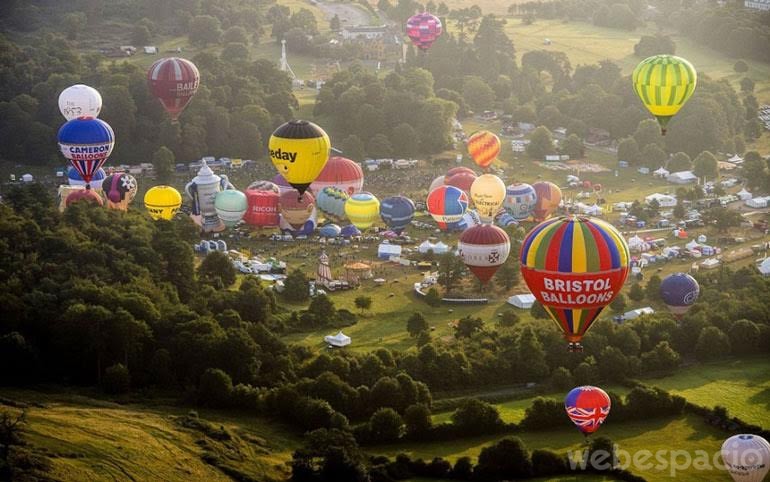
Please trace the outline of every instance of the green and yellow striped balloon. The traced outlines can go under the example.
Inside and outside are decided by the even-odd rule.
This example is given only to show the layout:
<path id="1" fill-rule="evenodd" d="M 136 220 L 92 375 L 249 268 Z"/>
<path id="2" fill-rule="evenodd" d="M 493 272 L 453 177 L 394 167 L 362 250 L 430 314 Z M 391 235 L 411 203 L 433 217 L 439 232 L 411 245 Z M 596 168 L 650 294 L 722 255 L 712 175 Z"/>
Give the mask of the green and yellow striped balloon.
<path id="1" fill-rule="evenodd" d="M 696 87 L 697 79 L 696 70 L 690 62 L 683 58 L 671 55 L 657 55 L 648 58 L 639 63 L 632 75 L 632 79 L 635 91 L 649 111 L 657 118 L 665 136 L 667 123 L 680 109 L 692 95 Z"/>

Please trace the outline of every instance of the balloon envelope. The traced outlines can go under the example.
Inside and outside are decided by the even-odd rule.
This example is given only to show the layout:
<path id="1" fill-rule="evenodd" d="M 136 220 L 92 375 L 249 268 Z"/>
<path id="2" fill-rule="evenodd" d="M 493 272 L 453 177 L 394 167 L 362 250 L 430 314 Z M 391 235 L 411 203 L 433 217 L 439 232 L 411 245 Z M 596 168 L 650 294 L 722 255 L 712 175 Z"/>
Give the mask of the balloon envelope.
<path id="1" fill-rule="evenodd" d="M 535 221 L 540 222 L 550 217 L 556 210 L 561 202 L 562 194 L 561 189 L 553 183 L 546 181 L 541 181 L 533 184 L 532 186 L 536 194 L 536 200 L 532 212 Z"/>
<path id="2" fill-rule="evenodd" d="M 506 186 L 500 178 L 492 174 L 484 174 L 475 179 L 471 186 L 470 193 L 474 206 L 484 222 L 491 222 L 500 209 L 506 196 Z"/>
<path id="3" fill-rule="evenodd" d="M 216 194 L 214 204 L 217 215 L 224 224 L 228 227 L 232 227 L 242 220 L 248 208 L 248 202 L 247 197 L 243 192 L 233 189 L 227 189 Z"/>
<path id="4" fill-rule="evenodd" d="M 302 194 L 319 175 L 328 161 L 331 144 L 328 136 L 324 130 L 312 122 L 301 120 L 293 120 L 278 127 L 271 136 L 269 142 L 269 154 L 272 161 L 279 174 L 283 176 L 289 184 Z"/>
<path id="5" fill-rule="evenodd" d="M 323 226 L 319 229 L 319 233 L 322 237 L 331 238 L 335 237 L 340 236 L 341 232 L 341 227 L 336 224 L 328 224 Z"/>
<path id="6" fill-rule="evenodd" d="M 101 185 L 104 193 L 106 195 L 108 208 L 126 211 L 130 203 L 135 198 L 138 188 L 137 180 L 131 175 L 127 173 L 115 173 L 106 177 Z"/>
<path id="7" fill-rule="evenodd" d="M 468 138 L 467 147 L 469 153 L 471 157 L 477 165 L 485 169 L 496 159 L 500 152 L 501 148 L 501 143 L 499 138 L 491 132 L 483 130 L 473 134 Z"/>
<path id="8" fill-rule="evenodd" d="M 144 204 L 152 219 L 157 220 L 168 220 L 172 219 L 178 210 L 182 203 L 182 198 L 180 193 L 173 187 L 162 185 L 151 187 L 146 193 L 144 199 Z"/>
<path id="9" fill-rule="evenodd" d="M 660 294 L 663 301 L 675 316 L 680 316 L 686 313 L 696 301 L 700 293 L 699 285 L 693 277 L 685 273 L 674 273 L 665 278 L 661 283 L 660 288 Z"/>
<path id="10" fill-rule="evenodd" d="M 247 188 L 247 192 L 249 190 L 262 191 L 272 191 L 278 194 L 280 193 L 279 186 L 274 183 L 275 182 L 264 180 L 253 181 Z M 280 175 L 275 176 L 282 178 Z M 285 184 L 288 186 L 288 183 Z"/>
<path id="11" fill-rule="evenodd" d="M 335 219 L 341 220 L 345 218 L 345 205 L 349 198 L 350 197 L 346 191 L 336 187 L 324 187 L 317 195 L 317 199 L 316 203 L 318 208 L 326 215 Z"/>
<path id="12" fill-rule="evenodd" d="M 158 59 L 149 69 L 147 75 L 148 86 L 151 92 L 161 103 L 172 120 L 176 120 L 188 104 L 197 91 L 200 83 L 200 75 L 196 66 L 188 60 L 181 58 L 173 57 Z"/>
<path id="13" fill-rule="evenodd" d="M 66 88 L 59 94 L 58 103 L 60 111 L 67 121 L 80 117 L 98 117 L 102 106 L 102 98 L 99 92 L 95 89 L 89 86 L 82 84 L 77 84 Z"/>
<path id="14" fill-rule="evenodd" d="M 442 25 L 439 18 L 427 12 L 423 12 L 412 16 L 408 20 L 406 30 L 407 34 L 415 46 L 424 51 L 428 49 L 442 33 Z"/>
<path id="15" fill-rule="evenodd" d="M 345 213 L 347 217 L 358 229 L 363 230 L 367 229 L 372 226 L 379 216 L 380 202 L 375 196 L 367 192 L 361 192 L 352 195 L 345 203 Z"/>
<path id="16" fill-rule="evenodd" d="M 446 176 L 441 175 L 435 178 L 431 183 L 428 189 L 428 192 L 430 192 L 434 190 L 434 189 L 438 187 L 446 184 L 445 182 Z"/>
<path id="17" fill-rule="evenodd" d="M 342 236 L 347 238 L 355 236 L 359 236 L 361 235 L 361 231 L 355 226 L 351 224 L 343 227 L 342 226 L 341 234 Z"/>
<path id="18" fill-rule="evenodd" d="M 299 198 L 296 191 L 288 191 L 280 195 L 280 207 L 281 221 L 290 226 L 295 230 L 299 230 L 315 211 L 315 200 L 310 192 L 304 192 Z"/>
<path id="19" fill-rule="evenodd" d="M 721 448 L 722 459 L 728 472 L 736 482 L 761 482 L 770 470 L 770 443 L 762 437 L 749 434 L 739 434 L 728 438 L 723 444 Z"/>
<path id="20" fill-rule="evenodd" d="M 359 164 L 349 159 L 338 156 L 332 156 L 326 163 L 318 176 L 311 184 L 310 188 L 316 196 L 322 190 L 326 187 L 335 187 L 341 189 L 349 195 L 362 191 L 364 180 L 363 170 Z"/>
<path id="21" fill-rule="evenodd" d="M 462 172 L 458 172 L 458 173 L 445 177 L 445 184 L 447 185 L 456 187 L 469 194 L 470 194 L 470 190 L 473 183 L 477 178 L 475 173 Z"/>
<path id="22" fill-rule="evenodd" d="M 664 135 L 669 121 L 676 114 L 692 95 L 696 87 L 697 81 L 697 72 L 691 63 L 683 58 L 672 55 L 656 55 L 647 58 L 640 62 L 632 73 L 632 80 L 635 91 L 645 106 L 658 120 Z"/>
<path id="23" fill-rule="evenodd" d="M 495 273 L 506 261 L 510 253 L 510 240 L 507 234 L 499 227 L 489 224 L 480 224 L 467 228 L 459 238 L 458 245 L 459 255 L 465 264 L 482 283 L 487 283 Z"/>
<path id="24" fill-rule="evenodd" d="M 505 209 L 515 220 L 520 221 L 525 220 L 531 216 L 537 200 L 537 195 L 534 188 L 530 185 L 525 183 L 510 184 L 506 189 L 506 196 L 503 205 Z"/>
<path id="25" fill-rule="evenodd" d="M 67 196 L 65 203 L 66 207 L 68 207 L 75 203 L 83 202 L 87 202 L 95 204 L 99 206 L 103 206 L 103 201 L 101 197 L 94 190 L 86 188 L 74 191 Z"/>
<path id="26" fill-rule="evenodd" d="M 565 399 L 565 410 L 567 414 L 572 421 L 581 432 L 586 435 L 596 432 L 606 419 L 609 414 L 611 407 L 611 402 L 610 398 L 605 391 L 600 388 L 591 386 L 581 386 L 573 389 L 568 393 Z"/>
<path id="27" fill-rule="evenodd" d="M 100 119 L 92 118 L 77 118 L 67 122 L 59 129 L 58 140 L 61 152 L 78 172 L 87 185 L 91 182 L 93 175 L 105 162 L 111 153 L 114 146 L 114 133 L 110 125 Z"/>
<path id="28" fill-rule="evenodd" d="M 409 225 L 414 217 L 415 209 L 414 202 L 410 199 L 403 196 L 393 196 L 384 199 L 380 206 L 380 215 L 384 223 L 394 232 L 399 233 Z"/>
<path id="29" fill-rule="evenodd" d="M 67 169 L 68 184 L 74 186 L 85 186 L 86 184 L 79 172 L 73 166 L 69 166 Z M 94 189 L 101 189 L 102 183 L 107 176 L 107 175 L 103 168 L 99 168 L 93 173 L 90 185 Z"/>
<path id="30" fill-rule="evenodd" d="M 426 204 L 427 204 L 428 211 L 437 223 L 440 229 L 446 230 L 449 223 L 455 223 L 461 220 L 468 207 L 469 201 L 468 196 L 465 192 L 458 188 L 453 186 L 444 185 L 436 188 L 429 193 Z"/>
<path id="31" fill-rule="evenodd" d="M 530 290 L 561 329 L 573 350 L 579 351 L 582 337 L 602 310 L 618 295 L 627 277 L 629 270 L 629 251 L 625 240 L 613 226 L 603 220 L 581 216 L 565 216 L 546 221 L 538 225 L 529 232 L 522 245 L 520 257 L 522 275 Z"/>
<path id="32" fill-rule="evenodd" d="M 244 222 L 252 226 L 263 227 L 278 226 L 279 220 L 279 197 L 277 186 L 275 190 L 269 189 L 262 190 L 250 188 L 245 192 L 248 206 L 244 218 Z"/>

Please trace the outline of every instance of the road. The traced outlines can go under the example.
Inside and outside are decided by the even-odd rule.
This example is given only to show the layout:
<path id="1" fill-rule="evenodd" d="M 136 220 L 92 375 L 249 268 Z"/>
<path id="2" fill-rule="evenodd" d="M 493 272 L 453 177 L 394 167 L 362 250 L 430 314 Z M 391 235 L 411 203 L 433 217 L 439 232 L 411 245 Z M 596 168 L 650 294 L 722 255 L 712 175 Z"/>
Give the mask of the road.
<path id="1" fill-rule="evenodd" d="M 324 11 L 327 20 L 331 20 L 335 15 L 339 16 L 343 27 L 347 26 L 370 25 L 372 21 L 370 13 L 361 7 L 355 4 L 326 2 L 318 1 L 317 6 Z"/>

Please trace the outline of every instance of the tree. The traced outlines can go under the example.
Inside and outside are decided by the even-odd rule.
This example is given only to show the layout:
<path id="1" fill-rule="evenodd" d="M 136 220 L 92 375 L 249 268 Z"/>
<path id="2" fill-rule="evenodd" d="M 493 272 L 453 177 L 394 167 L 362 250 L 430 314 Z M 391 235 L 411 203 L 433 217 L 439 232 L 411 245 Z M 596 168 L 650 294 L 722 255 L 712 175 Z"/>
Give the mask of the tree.
<path id="1" fill-rule="evenodd" d="M 86 22 L 86 15 L 81 12 L 72 12 L 64 15 L 63 20 L 63 28 L 67 36 L 67 40 L 77 40 Z"/>
<path id="2" fill-rule="evenodd" d="M 613 346 L 606 346 L 601 352 L 597 362 L 599 372 L 603 379 L 617 382 L 622 381 L 629 375 L 629 365 L 627 357 L 617 348 Z"/>
<path id="3" fill-rule="evenodd" d="M 552 386 L 555 390 L 562 391 L 568 390 L 574 387 L 574 379 L 571 373 L 568 368 L 562 367 L 558 367 L 552 372 L 550 382 Z"/>
<path id="4" fill-rule="evenodd" d="M 492 433 L 500 428 L 503 424 L 497 408 L 489 403 L 476 399 L 466 399 L 462 403 L 455 411 L 451 417 L 452 422 L 455 426 L 460 434 L 465 435 L 475 435 Z"/>
<path id="5" fill-rule="evenodd" d="M 108 394 L 123 394 L 128 392 L 130 388 L 130 374 L 127 368 L 121 364 L 116 364 L 106 369 L 102 380 L 103 388 Z"/>
<path id="6" fill-rule="evenodd" d="M 621 140 L 618 146 L 617 156 L 619 161 L 624 161 L 631 165 L 637 165 L 641 156 L 638 145 L 635 139 L 632 137 Z"/>
<path id="7" fill-rule="evenodd" d="M 506 437 L 491 446 L 483 447 L 473 474 L 481 480 L 505 480 L 526 479 L 532 476 L 532 465 L 529 453 L 521 440 L 516 437 Z"/>
<path id="8" fill-rule="evenodd" d="M 549 319 L 550 317 L 548 313 L 543 306 L 539 301 L 535 300 L 530 310 L 530 315 L 535 319 Z"/>
<path id="9" fill-rule="evenodd" d="M 737 60 L 734 65 L 733 68 L 736 73 L 743 73 L 748 72 L 749 68 L 748 64 L 745 61 L 741 60 Z"/>
<path id="10" fill-rule="evenodd" d="M 508 309 L 502 312 L 500 317 L 498 321 L 498 324 L 503 327 L 510 327 L 514 326 L 518 323 L 520 319 L 517 313 L 513 310 Z"/>
<path id="11" fill-rule="evenodd" d="M 411 337 L 416 337 L 421 333 L 425 332 L 429 330 L 429 325 L 422 314 L 418 312 L 416 312 L 411 315 L 407 321 L 407 330 Z"/>
<path id="12" fill-rule="evenodd" d="M 643 35 L 638 43 L 634 47 L 634 53 L 637 57 L 646 58 L 655 55 L 664 54 L 668 54 L 672 55 L 676 53 L 676 46 L 673 40 L 669 36 L 657 35 L 653 36 Z"/>
<path id="13" fill-rule="evenodd" d="M 229 375 L 220 369 L 208 368 L 201 376 L 198 388 L 198 402 L 202 405 L 217 408 L 224 407 L 228 405 L 233 388 L 232 381 Z"/>
<path id="14" fill-rule="evenodd" d="M 419 403 L 408 406 L 404 413 L 404 420 L 407 433 L 412 436 L 419 436 L 428 432 L 432 426 L 431 412 L 426 405 Z"/>
<path id="15" fill-rule="evenodd" d="M 433 307 L 439 306 L 441 303 L 441 297 L 438 291 L 435 287 L 431 287 L 427 292 L 425 298 L 426 303 L 430 306 Z"/>
<path id="16" fill-rule="evenodd" d="M 687 171 L 692 169 L 692 162 L 689 155 L 683 152 L 676 152 L 671 158 L 668 163 L 667 168 L 668 171 L 673 172 Z"/>
<path id="17" fill-rule="evenodd" d="M 153 155 L 152 160 L 154 171 L 159 181 L 166 182 L 169 180 L 174 169 L 175 161 L 175 157 L 172 151 L 165 146 L 161 146 Z"/>
<path id="18" fill-rule="evenodd" d="M 314 36 L 319 34 L 318 30 L 317 21 L 314 14 L 306 8 L 301 8 L 290 16 L 290 21 L 292 28 L 297 28 L 303 30 L 307 35 Z"/>
<path id="19" fill-rule="evenodd" d="M 679 365 L 680 359 L 679 355 L 670 345 L 667 341 L 660 341 L 653 350 L 643 353 L 641 357 L 642 368 L 647 372 L 658 372 L 656 371 L 671 372 Z"/>
<path id="20" fill-rule="evenodd" d="M 583 142 L 576 134 L 571 134 L 567 139 L 562 142 L 561 147 L 561 152 L 570 156 L 571 159 L 581 159 L 584 157 L 585 149 Z"/>
<path id="21" fill-rule="evenodd" d="M 317 323 L 324 325 L 330 324 L 337 318 L 335 306 L 331 299 L 325 294 L 319 294 L 312 299 L 308 308 L 308 312 L 313 315 Z"/>
<path id="22" fill-rule="evenodd" d="M 531 159 L 543 160 L 545 156 L 554 152 L 552 133 L 545 126 L 538 126 L 532 133 L 530 137 L 530 142 L 526 147 L 527 154 Z"/>
<path id="23" fill-rule="evenodd" d="M 634 301 L 641 301 L 644 299 L 645 293 L 641 286 L 638 282 L 633 283 L 629 292 L 629 298 Z"/>
<path id="24" fill-rule="evenodd" d="M 510 290 L 514 286 L 518 284 L 519 280 L 519 270 L 515 263 L 509 262 L 500 267 L 495 276 L 495 280 L 500 286 L 506 290 Z"/>
<path id="25" fill-rule="evenodd" d="M 357 308 L 360 309 L 362 314 L 366 310 L 370 310 L 372 303 L 372 298 L 368 296 L 362 296 L 355 297 L 354 303 Z"/>
<path id="26" fill-rule="evenodd" d="M 411 125 L 406 123 L 401 123 L 392 130 L 391 143 L 394 147 L 394 153 L 398 156 L 409 158 L 415 157 L 419 151 L 419 135 Z"/>
<path id="27" fill-rule="evenodd" d="M 528 430 L 541 430 L 561 425 L 564 409 L 564 404 L 552 399 L 537 397 L 532 402 L 529 407 L 525 410 L 525 414 L 520 424 L 523 429 Z"/>
<path id="28" fill-rule="evenodd" d="M 532 450 L 531 458 L 533 470 L 533 475 L 537 477 L 546 477 L 563 474 L 567 472 L 567 464 L 565 458 L 561 455 L 549 450 L 541 449 Z"/>
<path id="29" fill-rule="evenodd" d="M 235 283 L 236 277 L 236 272 L 231 261 L 227 255 L 222 252 L 216 251 L 208 254 L 201 263 L 198 269 L 198 275 L 201 280 L 212 285 L 216 286 L 220 285 L 225 288 L 230 286 Z"/>
<path id="30" fill-rule="evenodd" d="M 616 467 L 618 462 L 615 450 L 615 446 L 610 438 L 604 437 L 597 437 L 591 441 L 588 450 L 586 450 L 584 457 L 587 466 L 598 472 L 609 471 Z"/>
<path id="31" fill-rule="evenodd" d="M 219 43 L 222 33 L 221 24 L 218 18 L 208 15 L 194 16 L 189 25 L 189 31 L 188 36 L 191 44 L 198 46 L 205 47 L 211 44 Z"/>
<path id="32" fill-rule="evenodd" d="M 462 97 L 470 108 L 477 112 L 489 109 L 493 106 L 495 98 L 495 93 L 491 87 L 480 77 L 476 76 L 468 76 L 463 80 Z"/>
<path id="33" fill-rule="evenodd" d="M 660 277 L 656 274 L 653 274 L 649 279 L 646 286 L 645 291 L 646 296 L 648 300 L 653 301 L 660 301 L 660 289 L 662 281 Z"/>
<path id="34" fill-rule="evenodd" d="M 393 149 L 388 137 L 383 134 L 377 134 L 370 139 L 367 150 L 368 156 L 375 158 L 387 158 L 392 157 Z"/>
<path id="35" fill-rule="evenodd" d="M 514 345 L 516 356 L 515 370 L 519 378 L 525 381 L 539 380 L 545 377 L 548 373 L 548 365 L 546 361 L 546 354 L 542 344 L 533 329 L 528 326 L 522 330 L 516 340 Z"/>
<path id="36" fill-rule="evenodd" d="M 336 13 L 330 21 L 330 29 L 331 31 L 336 32 L 341 30 L 341 22 L 339 17 Z"/>
<path id="37" fill-rule="evenodd" d="M 250 44 L 247 32 L 245 28 L 236 25 L 229 28 L 224 32 L 222 39 L 223 43 L 227 44 L 232 43 L 238 43 L 246 45 Z"/>
<path id="38" fill-rule="evenodd" d="M 292 302 L 302 302 L 309 299 L 309 281 L 305 273 L 298 269 L 292 270 L 284 281 L 284 287 L 283 296 L 288 300 Z"/>
<path id="39" fill-rule="evenodd" d="M 757 324 L 746 319 L 740 319 L 733 324 L 728 331 L 730 343 L 733 348 L 734 354 L 747 354 L 754 353 L 758 350 L 760 343 L 760 330 Z"/>
<path id="40" fill-rule="evenodd" d="M 393 442 L 399 439 L 403 432 L 404 421 L 398 413 L 391 408 L 379 408 L 371 417 L 369 423 L 371 432 L 371 436 L 374 441 L 384 443 Z"/>
<path id="41" fill-rule="evenodd" d="M 709 179 L 716 179 L 719 175 L 719 164 L 713 154 L 708 151 L 703 151 L 697 156 L 693 162 L 693 174 L 699 177 Z"/>
<path id="42" fill-rule="evenodd" d="M 134 26 L 132 33 L 132 42 L 136 45 L 141 46 L 145 46 L 150 44 L 151 40 L 151 33 L 149 29 L 146 25 L 142 24 L 138 24 Z"/>
<path id="43" fill-rule="evenodd" d="M 638 146 L 643 149 L 649 144 L 656 144 L 660 147 L 664 146 L 664 139 L 661 135 L 660 127 L 657 121 L 653 119 L 647 118 L 639 123 L 635 132 L 634 132 L 633 136 L 636 141 Z"/>
<path id="44" fill-rule="evenodd" d="M 344 155 L 352 160 L 361 161 L 363 160 L 365 156 L 364 145 L 360 138 L 355 135 L 350 135 L 343 140 L 341 146 Z"/>
<path id="45" fill-rule="evenodd" d="M 625 311 L 627 304 L 626 296 L 622 293 L 619 293 L 617 297 L 610 303 L 610 307 L 613 311 L 617 313 L 621 313 Z"/>
<path id="46" fill-rule="evenodd" d="M 716 207 L 709 210 L 705 213 L 705 218 L 708 222 L 713 223 L 719 232 L 725 232 L 740 225 L 743 220 L 743 218 L 739 212 L 727 208 L 721 207 Z"/>
<path id="47" fill-rule="evenodd" d="M 482 331 L 483 327 L 483 321 L 477 317 L 467 316 L 460 319 L 455 330 L 455 338 L 470 338 L 476 333 Z"/>
<path id="48" fill-rule="evenodd" d="M 649 144 L 644 147 L 641 156 L 641 160 L 640 164 L 652 168 L 663 166 L 668 158 L 668 156 L 658 144 Z"/>
<path id="49" fill-rule="evenodd" d="M 438 283 L 445 288 L 447 292 L 451 291 L 455 286 L 457 282 L 461 279 L 465 267 L 460 257 L 456 256 L 451 253 L 447 253 L 440 256 L 438 262 Z"/>
<path id="50" fill-rule="evenodd" d="M 741 91 L 745 93 L 753 93 L 755 88 L 755 81 L 748 77 L 745 77 L 741 79 L 740 83 Z"/>
<path id="51" fill-rule="evenodd" d="M 610 5 L 607 16 L 607 26 L 628 30 L 634 30 L 638 24 L 638 21 L 636 16 L 626 4 L 617 3 Z"/>
<path id="52" fill-rule="evenodd" d="M 731 349 L 730 341 L 727 335 L 718 328 L 713 326 L 709 326 L 702 330 L 697 340 L 695 347 L 695 352 L 696 358 L 703 361 L 721 358 L 729 354 Z"/>

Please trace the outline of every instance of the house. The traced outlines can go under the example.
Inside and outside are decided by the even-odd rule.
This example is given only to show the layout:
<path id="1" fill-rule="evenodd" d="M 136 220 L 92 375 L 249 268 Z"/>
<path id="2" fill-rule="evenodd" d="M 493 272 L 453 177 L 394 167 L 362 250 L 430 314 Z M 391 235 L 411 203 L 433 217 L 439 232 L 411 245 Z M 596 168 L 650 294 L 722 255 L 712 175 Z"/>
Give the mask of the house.
<path id="1" fill-rule="evenodd" d="M 661 167 L 654 171 L 653 172 L 653 177 L 660 178 L 665 178 L 670 175 L 670 171 L 669 171 L 662 167 Z"/>
<path id="2" fill-rule="evenodd" d="M 521 309 L 530 309 L 533 305 L 535 301 L 535 296 L 531 294 L 517 294 L 519 295 L 514 295 L 508 298 L 507 303 Z"/>
<path id="3" fill-rule="evenodd" d="M 368 40 L 383 39 L 388 31 L 387 26 L 383 25 L 378 26 L 356 26 L 346 27 L 342 29 L 341 34 L 342 38 L 347 41 L 354 40 Z"/>
<path id="4" fill-rule="evenodd" d="M 646 196 L 645 199 L 646 204 L 650 205 L 652 201 L 657 201 L 659 207 L 664 208 L 671 208 L 677 206 L 677 200 L 675 196 L 657 193 L 653 193 L 653 194 Z"/>
<path id="5" fill-rule="evenodd" d="M 766 208 L 770 199 L 770 197 L 754 197 L 745 200 L 744 203 L 747 207 L 755 209 Z"/>
<path id="6" fill-rule="evenodd" d="M 630 320 L 637 318 L 643 315 L 656 313 L 651 307 L 644 307 L 632 310 L 623 314 L 622 317 L 623 321 Z"/>
<path id="7" fill-rule="evenodd" d="M 666 178 L 668 182 L 676 184 L 687 184 L 697 182 L 698 178 L 694 175 L 692 171 L 680 171 L 672 173 Z"/>
<path id="8" fill-rule="evenodd" d="M 154 55 L 158 54 L 158 50 L 157 47 L 153 46 L 144 46 L 143 49 L 144 53 L 150 55 Z"/>
<path id="9" fill-rule="evenodd" d="M 511 143 L 511 148 L 514 153 L 524 153 L 526 150 L 526 146 L 531 142 L 528 140 L 512 140 Z"/>
<path id="10" fill-rule="evenodd" d="M 770 11 L 770 0 L 745 0 L 744 3 L 745 8 L 747 8 L 766 11 Z"/>

